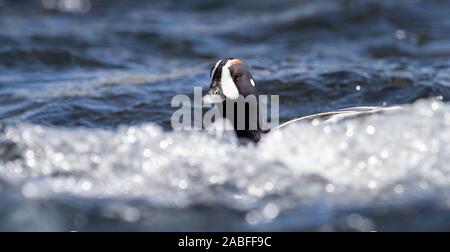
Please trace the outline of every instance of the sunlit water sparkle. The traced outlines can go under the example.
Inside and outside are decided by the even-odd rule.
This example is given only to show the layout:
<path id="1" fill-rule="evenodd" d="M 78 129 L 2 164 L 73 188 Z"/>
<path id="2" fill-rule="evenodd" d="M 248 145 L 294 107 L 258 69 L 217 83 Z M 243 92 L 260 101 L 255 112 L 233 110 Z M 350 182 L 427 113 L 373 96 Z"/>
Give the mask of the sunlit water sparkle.
<path id="1" fill-rule="evenodd" d="M 48 228 L 71 229 L 76 215 L 87 219 L 94 213 L 103 221 L 119 221 L 135 223 L 138 228 L 153 230 L 193 229 L 208 230 L 273 230 L 336 229 L 369 231 L 399 229 L 383 222 L 383 218 L 392 218 L 403 211 L 418 218 L 417 222 L 426 221 L 430 216 L 417 215 L 416 204 L 442 212 L 432 218 L 444 220 L 448 218 L 450 179 L 448 166 L 450 149 L 450 106 L 435 100 L 423 100 L 402 110 L 323 125 L 304 124 L 294 125 L 275 133 L 267 135 L 264 142 L 258 145 L 239 146 L 233 134 L 213 134 L 206 132 L 164 132 L 159 126 L 152 124 L 120 128 L 115 131 L 86 129 L 51 128 L 26 124 L 4 127 L 2 135 L 0 175 L 3 181 L 3 193 L 13 189 L 17 195 L 6 214 L 14 214 L 25 205 L 31 205 L 34 214 L 45 213 L 42 219 L 33 220 L 40 228 L 55 216 L 66 220 L 59 222 Z M 78 228 L 82 230 L 101 228 L 96 221 L 85 220 Z M 438 228 L 447 229 L 448 225 L 444 221 Z M 43 209 L 60 206 L 49 213 Z M 216 222 L 215 217 L 226 215 Z M 410 228 L 421 230 L 420 226 Z M 122 227 L 112 226 L 116 230 Z M 400 218 L 399 223 L 406 221 Z"/>

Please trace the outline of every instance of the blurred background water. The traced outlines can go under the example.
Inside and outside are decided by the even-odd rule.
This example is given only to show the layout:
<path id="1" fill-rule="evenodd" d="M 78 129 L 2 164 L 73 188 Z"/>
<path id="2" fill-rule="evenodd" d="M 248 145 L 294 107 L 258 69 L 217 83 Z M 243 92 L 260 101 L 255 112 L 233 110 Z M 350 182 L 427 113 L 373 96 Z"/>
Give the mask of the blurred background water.
<path id="1" fill-rule="evenodd" d="M 226 1 L 160 1 L 52 0 L 32 1 L 0 0 L 0 230 L 35 231 L 99 230 L 104 231 L 163 231 L 312 230 L 337 231 L 450 230 L 450 159 L 450 106 L 446 103 L 450 96 L 450 2 L 437 0 L 369 1 L 344 0 Z M 268 137 L 272 142 L 254 146 L 239 146 L 232 135 L 217 135 L 198 132 L 171 132 L 170 119 L 175 109 L 170 107 L 172 96 L 179 94 L 192 95 L 194 86 L 209 87 L 209 69 L 219 58 L 236 57 L 246 60 L 262 94 L 280 94 L 280 121 L 309 114 L 353 106 L 405 104 L 406 111 L 351 120 L 327 126 L 297 125 Z"/>

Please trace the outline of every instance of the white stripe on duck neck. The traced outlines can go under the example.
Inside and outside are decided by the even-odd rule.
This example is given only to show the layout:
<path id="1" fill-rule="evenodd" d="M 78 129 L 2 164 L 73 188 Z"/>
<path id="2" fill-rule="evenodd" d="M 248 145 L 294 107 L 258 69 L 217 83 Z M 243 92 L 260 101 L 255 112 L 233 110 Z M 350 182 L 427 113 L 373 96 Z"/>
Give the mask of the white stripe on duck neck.
<path id="1" fill-rule="evenodd" d="M 218 60 L 214 67 L 212 71 L 211 72 L 211 78 L 214 78 L 214 75 L 217 69 L 217 68 L 222 61 L 223 60 L 219 60 L 219 62 Z"/>
<path id="2" fill-rule="evenodd" d="M 232 99 L 238 99 L 239 95 L 239 92 L 234 82 L 229 69 L 228 69 L 231 65 L 233 60 L 228 60 L 226 64 L 222 67 L 222 73 L 221 77 L 222 89 L 223 93 L 227 98 Z"/>

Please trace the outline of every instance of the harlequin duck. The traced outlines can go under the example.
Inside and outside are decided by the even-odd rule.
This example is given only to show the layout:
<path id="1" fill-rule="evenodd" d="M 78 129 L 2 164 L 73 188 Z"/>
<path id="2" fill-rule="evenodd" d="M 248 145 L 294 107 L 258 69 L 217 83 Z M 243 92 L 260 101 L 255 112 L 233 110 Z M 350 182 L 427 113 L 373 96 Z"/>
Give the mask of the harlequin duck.
<path id="1" fill-rule="evenodd" d="M 203 104 L 217 104 L 222 116 L 231 122 L 238 137 L 252 141 L 256 143 L 261 140 L 262 135 L 267 133 L 271 130 L 277 130 L 291 124 L 301 122 L 317 120 L 320 122 L 328 122 L 361 115 L 367 115 L 384 111 L 400 109 L 400 107 L 353 107 L 334 111 L 315 114 L 293 119 L 271 129 L 266 125 L 260 121 L 260 110 L 258 104 L 259 99 L 256 84 L 254 79 L 243 60 L 232 58 L 225 58 L 220 60 L 212 67 L 210 72 L 211 82 L 209 91 L 202 99 Z"/>

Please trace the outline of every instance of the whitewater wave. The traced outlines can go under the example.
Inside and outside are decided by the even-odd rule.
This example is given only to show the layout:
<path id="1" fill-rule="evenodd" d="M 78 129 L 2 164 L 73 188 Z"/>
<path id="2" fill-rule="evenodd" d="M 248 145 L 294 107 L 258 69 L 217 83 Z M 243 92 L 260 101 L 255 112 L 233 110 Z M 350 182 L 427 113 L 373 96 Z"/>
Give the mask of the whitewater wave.
<path id="1" fill-rule="evenodd" d="M 7 209 L 0 208 L 4 214 L 31 202 L 39 202 L 35 215 L 49 204 L 58 217 L 51 226 L 35 224 L 36 229 L 70 229 L 89 230 L 127 228 L 113 224 L 115 220 L 134 224 L 133 229 L 158 230 L 334 230 L 385 230 L 402 228 L 399 223 L 408 223 L 404 228 L 419 230 L 426 229 L 423 225 L 432 215 L 437 229 L 449 229 L 450 201 L 450 106 L 437 100 L 422 100 L 397 111 L 323 125 L 297 124 L 268 135 L 264 142 L 258 145 L 240 145 L 231 132 L 167 132 L 153 124 L 119 128 L 114 131 L 99 129 L 50 128 L 27 124 L 5 125 L 1 131 L 0 156 L 0 181 L 7 186 L 1 186 L 0 191 L 17 193 L 13 205 Z M 109 220 L 109 225 L 100 221 L 88 222 L 92 215 Z M 431 209 L 425 214 L 419 214 L 421 208 Z M 402 212 L 402 217 L 395 219 L 398 211 Z M 411 214 L 416 218 L 413 224 L 410 220 Z M 40 222 L 35 218 L 28 218 L 34 222 Z M 48 223 L 48 219 L 42 218 L 43 223 Z"/>

